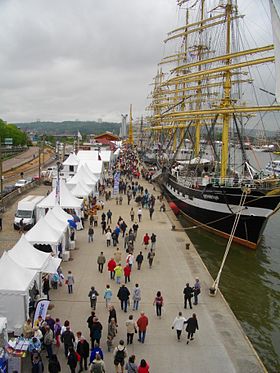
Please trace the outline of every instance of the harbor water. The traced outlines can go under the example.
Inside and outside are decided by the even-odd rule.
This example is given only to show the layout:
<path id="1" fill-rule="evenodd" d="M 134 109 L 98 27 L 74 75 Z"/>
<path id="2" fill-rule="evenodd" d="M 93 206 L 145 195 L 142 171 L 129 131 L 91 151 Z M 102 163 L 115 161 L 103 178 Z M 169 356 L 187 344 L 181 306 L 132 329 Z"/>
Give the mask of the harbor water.
<path id="1" fill-rule="evenodd" d="M 260 245 L 255 251 L 233 244 L 229 254 L 221 277 L 220 288 L 230 306 L 269 372 L 280 372 L 280 275 L 279 271 L 280 265 L 280 210 L 270 218 L 266 228 Z M 199 229 L 192 229 L 181 215 L 180 219 L 185 227 L 186 231 L 214 279 L 217 275 L 226 246 L 226 240 Z M 263 168 L 270 159 L 271 154 L 261 152 L 258 156 L 258 161 Z M 254 163 L 252 152 L 247 153 Z"/>

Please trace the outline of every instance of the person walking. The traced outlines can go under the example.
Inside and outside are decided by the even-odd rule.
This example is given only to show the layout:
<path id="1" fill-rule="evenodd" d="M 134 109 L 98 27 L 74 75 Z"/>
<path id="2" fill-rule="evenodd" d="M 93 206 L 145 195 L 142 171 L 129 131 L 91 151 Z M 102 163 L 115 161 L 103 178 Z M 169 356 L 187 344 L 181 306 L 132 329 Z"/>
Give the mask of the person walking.
<path id="1" fill-rule="evenodd" d="M 106 308 L 108 308 L 109 303 L 110 304 L 112 297 L 113 293 L 112 295 L 112 291 L 109 284 L 105 286 L 107 287 L 106 288 L 104 292 L 104 296 Z"/>
<path id="2" fill-rule="evenodd" d="M 117 264 L 120 263 L 121 263 L 122 259 L 122 253 L 119 248 L 120 247 L 117 247 L 115 252 L 114 253 L 114 259 Z"/>
<path id="3" fill-rule="evenodd" d="M 189 286 L 189 283 L 186 283 L 186 286 L 183 291 L 184 297 L 184 309 L 188 308 L 187 307 L 187 301 L 189 304 L 190 309 L 192 309 L 192 303 L 191 298 L 193 297 L 193 293 L 194 289 Z"/>
<path id="4" fill-rule="evenodd" d="M 73 345 L 69 347 L 69 352 L 67 356 L 67 365 L 69 365 L 71 373 L 75 373 L 78 361 Z"/>
<path id="5" fill-rule="evenodd" d="M 114 280 L 115 276 L 115 271 L 116 263 L 114 259 L 115 258 L 112 258 L 108 261 L 107 266 L 108 270 L 110 273 L 110 279 Z"/>
<path id="6" fill-rule="evenodd" d="M 135 359 L 136 359 L 135 355 L 131 355 L 128 360 L 128 361 L 125 366 L 125 370 L 127 370 L 127 373 L 136 373 L 138 372 L 138 368 L 136 364 L 135 363 Z"/>
<path id="7" fill-rule="evenodd" d="M 80 356 L 80 362 L 79 360 L 80 367 L 79 372 L 83 371 L 84 370 L 82 369 L 87 370 L 89 353 L 89 344 L 83 336 L 81 336 L 81 337 L 77 344 L 77 352 Z"/>
<path id="8" fill-rule="evenodd" d="M 115 273 L 116 283 L 119 284 L 120 284 L 122 275 L 123 275 L 123 269 L 121 265 L 122 264 L 118 264 L 115 268 Z"/>
<path id="9" fill-rule="evenodd" d="M 149 244 L 150 238 L 148 234 L 149 233 L 146 233 L 143 238 L 143 243 L 145 247 L 145 249 L 147 249 Z"/>
<path id="10" fill-rule="evenodd" d="M 112 213 L 110 209 L 109 209 L 107 213 L 107 226 L 109 223 L 112 224 Z"/>
<path id="11" fill-rule="evenodd" d="M 140 364 L 138 368 L 138 373 L 149 373 L 149 368 L 150 368 L 148 363 L 147 363 L 145 359 L 141 359 Z"/>
<path id="12" fill-rule="evenodd" d="M 49 295 L 50 287 L 49 280 L 49 276 L 46 276 L 43 281 L 43 289 L 42 287 L 43 294 L 47 296 L 47 300 L 50 300 Z"/>
<path id="13" fill-rule="evenodd" d="M 198 296 L 201 292 L 201 285 L 198 277 L 197 279 L 196 277 L 194 287 L 193 286 L 194 293 L 194 303 L 192 304 L 197 305 L 198 303 Z"/>
<path id="14" fill-rule="evenodd" d="M 93 321 L 90 334 L 91 340 L 91 344 L 92 348 L 94 348 L 94 344 L 96 341 L 99 345 L 100 343 L 100 338 L 101 340 L 103 326 L 102 325 L 99 321 L 97 317 L 95 317 L 94 316 Z"/>
<path id="15" fill-rule="evenodd" d="M 47 354 L 47 358 L 49 358 L 53 355 L 52 344 L 53 346 L 54 335 L 52 330 L 49 325 L 46 325 L 45 327 L 45 331 L 46 331 L 43 338 L 43 341 L 46 348 Z"/>
<path id="16" fill-rule="evenodd" d="M 118 326 L 117 323 L 117 316 L 116 311 L 113 305 L 110 305 L 108 311 L 109 309 L 109 313 L 108 322 L 109 324 L 112 319 L 113 317 L 116 323 L 116 326 Z"/>
<path id="17" fill-rule="evenodd" d="M 151 239 L 151 249 L 155 250 L 156 242 L 156 236 L 153 232 L 150 239 Z"/>
<path id="18" fill-rule="evenodd" d="M 136 260 L 137 266 L 137 270 L 140 270 L 141 268 L 142 263 L 144 259 L 142 252 L 141 250 L 140 253 L 137 255 Z"/>
<path id="19" fill-rule="evenodd" d="M 41 358 L 39 353 L 34 353 L 32 357 L 32 364 L 31 373 L 43 373 L 44 371 L 44 366 Z"/>
<path id="20" fill-rule="evenodd" d="M 172 329 L 176 328 L 175 329 L 177 334 L 177 339 L 180 343 L 181 340 L 180 339 L 184 325 L 185 320 L 186 321 L 185 317 L 182 316 L 182 312 L 179 312 L 178 316 L 176 316 L 174 320 L 172 325 Z"/>
<path id="21" fill-rule="evenodd" d="M 155 251 L 154 253 L 153 249 L 150 249 L 149 254 L 148 252 L 147 258 L 149 263 L 149 267 L 151 270 L 153 262 L 155 255 Z"/>
<path id="22" fill-rule="evenodd" d="M 152 216 L 154 212 L 154 207 L 152 206 L 150 206 L 149 211 L 150 220 L 152 220 Z"/>
<path id="23" fill-rule="evenodd" d="M 156 314 L 160 319 L 162 314 L 163 298 L 160 291 L 158 291 L 154 300 L 153 305 L 157 306 L 156 307 Z"/>
<path id="24" fill-rule="evenodd" d="M 137 220 L 133 225 L 132 227 L 135 239 L 136 239 L 139 226 L 137 222 Z"/>
<path id="25" fill-rule="evenodd" d="M 66 282 L 68 286 L 68 293 L 71 294 L 73 293 L 73 287 L 75 280 L 74 282 L 74 277 L 71 271 L 68 271 L 67 278 L 66 277 Z"/>
<path id="26" fill-rule="evenodd" d="M 129 235 L 127 232 L 124 238 L 124 249 L 126 249 L 128 245 L 129 239 Z"/>
<path id="27" fill-rule="evenodd" d="M 131 268 L 129 264 L 128 264 L 124 267 L 123 272 L 124 270 L 125 283 L 130 282 L 130 280 Z"/>
<path id="28" fill-rule="evenodd" d="M 130 293 L 127 287 L 126 287 L 124 283 L 120 288 L 118 292 L 117 296 L 119 299 L 121 304 L 121 308 L 125 313 L 127 312 L 127 308 L 129 299 Z"/>
<path id="29" fill-rule="evenodd" d="M 133 290 L 132 301 L 133 299 L 133 311 L 138 310 L 140 299 L 141 301 L 141 290 L 138 283 L 137 284 L 136 282 L 135 287 Z"/>
<path id="30" fill-rule="evenodd" d="M 105 262 L 106 264 L 106 259 L 104 255 L 103 251 L 101 251 L 100 254 L 97 259 L 98 269 L 99 272 L 102 273 L 103 273 L 103 269 Z"/>
<path id="31" fill-rule="evenodd" d="M 129 317 L 127 321 L 126 320 L 127 337 L 127 345 L 132 344 L 133 344 L 133 338 L 135 333 L 137 333 L 137 325 L 135 321 L 133 319 L 133 315 L 129 315 Z"/>
<path id="32" fill-rule="evenodd" d="M 102 360 L 104 357 L 104 355 L 102 350 L 98 343 L 96 343 L 95 342 L 94 347 L 91 351 L 90 358 L 90 364 L 92 363 L 96 356 L 96 354 L 99 354 Z"/>
<path id="33" fill-rule="evenodd" d="M 95 359 L 92 362 L 90 366 L 90 372 L 93 373 L 105 373 L 105 364 L 103 360 L 99 354 L 98 353 L 95 355 Z"/>
<path id="34" fill-rule="evenodd" d="M 91 307 L 95 312 L 96 308 L 97 298 L 99 295 L 98 291 L 96 290 L 94 286 L 92 286 L 90 291 L 88 295 L 88 296 L 90 300 L 90 305 Z"/>
<path id="35" fill-rule="evenodd" d="M 117 327 L 116 322 L 114 318 L 111 318 L 111 320 L 108 325 L 108 333 L 107 340 L 111 341 L 109 342 L 111 343 L 107 344 L 109 348 L 110 347 L 112 346 L 113 340 L 117 334 Z"/>
<path id="36" fill-rule="evenodd" d="M 59 347 L 60 347 L 60 340 L 61 330 L 62 326 L 61 328 L 61 323 L 59 318 L 57 318 L 55 319 L 54 330 L 54 335 L 56 342 L 56 346 Z"/>
<path id="37" fill-rule="evenodd" d="M 114 363 L 116 371 L 116 373 L 118 373 L 118 369 L 120 365 L 121 368 L 121 373 L 124 373 L 125 358 L 127 357 L 127 351 L 124 345 L 124 341 L 120 339 L 119 344 L 115 349 L 113 355 L 114 359 Z"/>
<path id="38" fill-rule="evenodd" d="M 105 233 L 107 247 L 111 246 L 111 234 L 110 230 L 107 230 L 106 235 Z"/>
<path id="39" fill-rule="evenodd" d="M 140 206 L 137 212 L 139 224 L 142 220 L 142 209 Z"/>
<path id="40" fill-rule="evenodd" d="M 73 333 L 70 329 L 70 328 L 69 324 L 66 328 L 66 330 L 62 333 L 61 338 L 61 342 L 64 343 L 64 349 L 65 357 L 67 358 L 69 351 L 70 347 L 74 348 L 73 347 L 75 342 L 75 337 Z"/>
<path id="41" fill-rule="evenodd" d="M 129 253 L 126 258 L 126 262 L 129 266 L 131 270 L 134 263 L 134 255 L 131 253 Z"/>
<path id="42" fill-rule="evenodd" d="M 134 217 L 135 215 L 133 207 L 132 207 L 130 211 L 130 214 L 131 222 L 134 222 Z"/>
<path id="43" fill-rule="evenodd" d="M 184 324 L 187 324 L 186 331 L 188 333 L 187 338 L 187 344 L 189 344 L 189 341 L 194 339 L 193 335 L 195 334 L 196 330 L 199 330 L 197 318 L 195 313 L 193 313 L 192 317 L 190 317 L 186 322 L 185 320 Z"/>
<path id="44" fill-rule="evenodd" d="M 49 373 L 57 373 L 61 372 L 61 367 L 56 354 L 53 354 L 49 360 L 48 369 Z"/>
<path id="45" fill-rule="evenodd" d="M 149 323 L 148 318 L 143 311 L 142 313 L 141 311 L 140 316 L 137 321 L 138 331 L 138 341 L 142 343 L 144 343 L 145 340 L 148 323 Z"/>
<path id="46" fill-rule="evenodd" d="M 88 243 L 93 242 L 94 230 L 93 225 L 90 225 L 88 229 Z"/>

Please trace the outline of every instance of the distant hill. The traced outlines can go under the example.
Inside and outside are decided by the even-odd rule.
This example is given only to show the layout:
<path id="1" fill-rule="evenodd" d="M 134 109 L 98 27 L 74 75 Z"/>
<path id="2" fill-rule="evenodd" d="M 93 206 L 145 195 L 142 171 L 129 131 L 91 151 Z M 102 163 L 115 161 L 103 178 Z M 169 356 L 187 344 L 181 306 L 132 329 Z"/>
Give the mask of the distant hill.
<path id="1" fill-rule="evenodd" d="M 39 134 L 54 135 L 70 135 L 68 136 L 76 135 L 79 129 L 80 133 L 85 135 L 92 134 L 100 134 L 106 131 L 119 135 L 121 123 L 107 122 L 83 121 L 64 121 L 62 122 L 40 121 L 37 122 L 25 123 L 14 123 L 17 127 L 23 130 L 28 132 L 33 131 Z"/>

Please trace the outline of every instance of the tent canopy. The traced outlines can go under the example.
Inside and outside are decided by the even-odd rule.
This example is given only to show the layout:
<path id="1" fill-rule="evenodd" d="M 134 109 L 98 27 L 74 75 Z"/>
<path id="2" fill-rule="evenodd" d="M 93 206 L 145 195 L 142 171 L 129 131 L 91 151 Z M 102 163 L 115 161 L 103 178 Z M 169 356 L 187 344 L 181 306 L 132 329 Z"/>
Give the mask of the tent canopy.
<path id="1" fill-rule="evenodd" d="M 25 268 L 36 270 L 41 272 L 43 268 L 47 265 L 51 256 L 49 253 L 45 253 L 40 251 L 33 247 L 31 243 L 27 241 L 27 240 L 23 234 L 14 247 L 8 251 L 8 256 L 19 265 Z"/>
<path id="2" fill-rule="evenodd" d="M 24 268 L 18 264 L 12 259 L 9 256 L 7 252 L 4 252 L 0 260 L 0 294 L 7 293 L 25 293 L 27 292 L 38 271 Z"/>
<path id="3" fill-rule="evenodd" d="M 77 209 L 81 208 L 82 202 L 82 201 L 77 198 L 73 196 L 65 184 L 64 180 L 60 180 L 60 200 L 59 204 L 62 208 Z M 51 208 L 57 205 L 56 196 L 56 191 L 54 188 L 53 191 L 42 201 L 38 204 L 38 208 Z"/>
<path id="4" fill-rule="evenodd" d="M 68 165 L 77 166 L 79 164 L 79 160 L 77 156 L 73 153 L 71 153 L 67 159 L 63 162 L 63 165 L 67 165 L 68 167 Z"/>
<path id="5" fill-rule="evenodd" d="M 68 224 L 66 221 L 64 222 L 58 219 L 54 213 L 53 214 L 53 210 L 49 210 L 45 216 L 44 217 L 45 221 L 53 228 L 58 231 L 63 233 L 67 230 L 68 226 Z"/>
<path id="6" fill-rule="evenodd" d="M 103 168 L 103 162 L 100 160 L 81 160 L 78 167 L 78 171 L 83 166 L 89 169 L 91 173 L 91 174 L 98 175 L 98 176 L 102 174 Z"/>
<path id="7" fill-rule="evenodd" d="M 42 272 L 48 273 L 52 274 L 57 272 L 57 270 L 61 263 L 61 259 L 59 258 L 57 258 L 51 257 L 47 264 L 46 265 L 43 269 Z"/>
<path id="8" fill-rule="evenodd" d="M 84 183 L 93 190 L 97 182 L 97 177 L 87 172 L 85 168 L 82 165 L 78 170 L 76 174 L 69 180 L 68 179 L 67 184 L 71 185 L 75 185 L 82 181 Z"/>
<path id="9" fill-rule="evenodd" d="M 87 151 L 83 150 L 78 151 L 77 156 L 78 159 L 83 162 L 84 161 L 95 161 L 101 159 L 101 161 L 105 162 L 109 162 L 112 160 L 112 156 L 113 152 L 110 150 L 106 150 L 102 149 L 100 150 L 96 149 L 96 150 Z"/>
<path id="10" fill-rule="evenodd" d="M 86 185 L 84 185 L 80 182 L 79 182 L 71 189 L 71 193 L 76 197 L 86 197 L 90 195 L 91 193 L 91 192 L 90 188 Z"/>
<path id="11" fill-rule="evenodd" d="M 39 221 L 27 232 L 25 236 L 28 241 L 35 244 L 51 244 L 49 245 L 57 244 L 61 241 L 63 234 L 63 233 L 56 230 L 47 223 L 45 219 L 42 216 Z"/>
<path id="12" fill-rule="evenodd" d="M 55 205 L 52 210 L 53 214 L 60 220 L 63 222 L 67 222 L 68 224 L 68 220 L 73 220 L 73 216 L 64 211 L 62 207 L 58 205 Z"/>

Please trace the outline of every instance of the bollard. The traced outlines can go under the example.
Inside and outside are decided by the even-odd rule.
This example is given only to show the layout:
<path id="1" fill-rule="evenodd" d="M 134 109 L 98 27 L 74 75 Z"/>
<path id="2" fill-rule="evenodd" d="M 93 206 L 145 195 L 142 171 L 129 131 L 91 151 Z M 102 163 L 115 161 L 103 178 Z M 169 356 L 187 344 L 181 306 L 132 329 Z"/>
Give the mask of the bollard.
<path id="1" fill-rule="evenodd" d="M 211 287 L 210 289 L 209 287 L 209 295 L 213 297 L 216 296 L 216 288 L 215 287 Z"/>
<path id="2" fill-rule="evenodd" d="M 175 225 L 172 225 L 172 231 L 175 231 Z"/>
<path id="3" fill-rule="evenodd" d="M 189 250 L 190 248 L 190 243 L 186 243 L 186 250 Z"/>

